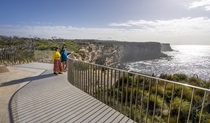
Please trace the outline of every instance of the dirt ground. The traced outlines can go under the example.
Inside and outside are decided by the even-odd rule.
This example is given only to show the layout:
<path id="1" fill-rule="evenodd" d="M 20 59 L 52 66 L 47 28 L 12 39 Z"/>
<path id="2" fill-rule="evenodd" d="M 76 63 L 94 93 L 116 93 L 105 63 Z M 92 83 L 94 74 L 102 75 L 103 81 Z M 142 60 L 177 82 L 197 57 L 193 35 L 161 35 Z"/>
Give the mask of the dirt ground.
<path id="1" fill-rule="evenodd" d="M 10 71 L 8 72 L 0 73 L 0 123 L 8 123 L 10 122 L 9 117 L 8 107 L 9 101 L 13 94 L 21 87 L 27 83 L 28 82 L 12 84 L 4 86 L 1 86 L 2 83 L 5 83 L 24 78 L 29 77 L 35 74 L 34 72 L 23 70 L 16 68 L 12 67 L 8 67 L 6 68 Z"/>

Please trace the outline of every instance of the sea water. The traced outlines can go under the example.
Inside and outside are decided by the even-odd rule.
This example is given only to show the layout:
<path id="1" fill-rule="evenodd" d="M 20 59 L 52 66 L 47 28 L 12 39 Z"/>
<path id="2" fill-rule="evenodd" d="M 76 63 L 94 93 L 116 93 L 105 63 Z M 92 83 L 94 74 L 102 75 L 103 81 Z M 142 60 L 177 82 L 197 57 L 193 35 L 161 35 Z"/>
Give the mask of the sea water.
<path id="1" fill-rule="evenodd" d="M 126 64 L 128 68 L 133 71 L 137 71 L 141 73 L 152 75 L 153 74 L 157 76 L 158 76 L 162 73 L 167 74 L 171 74 L 180 73 L 185 74 L 189 76 L 195 76 L 195 75 L 205 80 L 209 81 L 210 79 L 210 46 L 208 45 L 173 45 L 171 46 L 174 51 L 170 51 L 164 52 L 163 53 L 167 54 L 169 57 L 160 58 L 160 59 L 147 60 L 130 63 Z"/>

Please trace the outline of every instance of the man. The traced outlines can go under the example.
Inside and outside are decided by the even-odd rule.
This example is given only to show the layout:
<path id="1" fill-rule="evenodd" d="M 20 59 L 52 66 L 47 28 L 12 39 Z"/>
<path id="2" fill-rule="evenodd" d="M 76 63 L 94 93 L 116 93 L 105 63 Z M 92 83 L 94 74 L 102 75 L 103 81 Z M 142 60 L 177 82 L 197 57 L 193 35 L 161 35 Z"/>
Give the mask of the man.
<path id="1" fill-rule="evenodd" d="M 60 51 L 61 56 L 61 60 L 63 67 L 64 72 L 67 71 L 67 57 L 69 53 L 66 51 L 66 46 L 62 46 L 62 49 Z"/>

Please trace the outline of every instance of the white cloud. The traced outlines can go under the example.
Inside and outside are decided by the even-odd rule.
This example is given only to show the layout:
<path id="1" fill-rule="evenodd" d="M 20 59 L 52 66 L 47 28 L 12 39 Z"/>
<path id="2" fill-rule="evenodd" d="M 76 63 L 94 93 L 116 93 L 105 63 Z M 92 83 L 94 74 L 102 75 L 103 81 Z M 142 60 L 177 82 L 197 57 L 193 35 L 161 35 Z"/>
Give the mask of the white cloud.
<path id="1" fill-rule="evenodd" d="M 187 18 L 176 19 L 168 20 L 163 20 L 147 21 L 143 20 L 135 21 L 130 21 L 123 23 L 118 23 L 110 24 L 110 26 L 111 26 L 117 25 L 118 29 L 120 25 L 127 25 L 126 28 L 127 28 L 126 37 L 135 40 L 141 39 L 165 42 L 169 42 L 175 44 L 210 44 L 210 19 L 206 17 L 191 18 L 189 17 Z M 120 28 L 125 28 L 123 26 Z"/>
<path id="2" fill-rule="evenodd" d="M 124 28 L 124 24 L 125 25 L 131 29 L 143 30 L 145 32 L 162 33 L 164 32 L 168 34 L 180 33 L 178 34 L 184 33 L 201 32 L 205 33 L 210 31 L 210 19 L 206 17 L 202 17 L 192 18 L 188 17 L 188 18 L 175 19 L 169 20 L 159 20 L 151 21 L 141 20 L 135 21 L 131 20 L 127 22 L 123 23 L 112 23 L 108 25 L 111 26 L 115 26 L 119 27 Z"/>
<path id="3" fill-rule="evenodd" d="M 205 9 L 208 11 L 210 11 L 210 6 L 205 6 Z"/>
<path id="4" fill-rule="evenodd" d="M 188 8 L 191 9 L 193 8 L 204 7 L 206 11 L 209 11 L 210 9 L 210 0 L 202 0 L 200 1 L 196 1 L 191 3 Z"/>
<path id="5" fill-rule="evenodd" d="M 14 35 L 27 37 L 31 36 L 35 36 L 43 38 L 50 38 L 54 36 L 63 38 L 76 39 L 102 39 L 106 40 L 109 39 L 113 40 L 130 41 L 149 41 L 168 42 L 174 44 L 210 44 L 210 18 L 204 17 L 193 18 L 187 17 L 189 18 L 184 18 L 168 20 L 153 20 L 155 21 L 139 20 L 137 21 L 131 20 L 124 23 L 111 23 L 108 28 L 82 28 L 67 26 L 26 26 L 0 25 L 0 35 Z"/>

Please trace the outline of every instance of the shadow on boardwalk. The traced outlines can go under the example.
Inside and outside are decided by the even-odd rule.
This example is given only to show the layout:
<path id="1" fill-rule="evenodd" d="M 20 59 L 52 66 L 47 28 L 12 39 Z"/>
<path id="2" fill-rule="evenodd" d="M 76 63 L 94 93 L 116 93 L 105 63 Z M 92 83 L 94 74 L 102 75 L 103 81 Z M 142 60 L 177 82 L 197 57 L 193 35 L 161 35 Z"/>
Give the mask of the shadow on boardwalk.
<path id="1" fill-rule="evenodd" d="M 8 86 L 16 84 L 19 84 L 25 82 L 37 80 L 51 77 L 56 76 L 55 74 L 51 73 L 47 74 L 44 74 L 36 76 L 23 78 L 22 79 L 14 80 L 7 82 L 0 83 L 0 87 Z"/>

